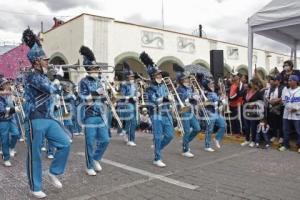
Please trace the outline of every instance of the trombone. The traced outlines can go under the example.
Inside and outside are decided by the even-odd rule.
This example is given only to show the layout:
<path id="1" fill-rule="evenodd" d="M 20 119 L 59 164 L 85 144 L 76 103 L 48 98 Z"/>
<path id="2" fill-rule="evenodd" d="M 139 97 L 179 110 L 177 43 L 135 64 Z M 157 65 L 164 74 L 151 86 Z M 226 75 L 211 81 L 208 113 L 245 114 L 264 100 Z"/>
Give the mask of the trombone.
<path id="1" fill-rule="evenodd" d="M 167 89 L 169 95 L 170 94 L 172 97 L 172 102 L 171 100 L 173 112 L 175 116 L 177 123 L 177 129 L 176 131 L 178 132 L 177 135 L 182 136 L 184 135 L 184 129 L 179 112 L 181 113 L 186 112 L 188 111 L 189 107 L 185 106 L 181 100 L 172 81 L 170 77 L 164 77 L 162 80 Z M 180 111 L 178 111 L 177 106 L 175 99 L 175 96 L 178 101 L 180 106 Z M 171 90 L 172 88 L 172 92 Z"/>
<path id="2" fill-rule="evenodd" d="M 199 96 L 200 94 L 200 97 L 198 101 L 198 105 L 199 105 L 201 110 L 208 125 L 210 124 L 210 121 L 209 114 L 206 108 L 205 107 L 204 103 L 208 101 L 208 99 L 205 94 L 203 90 L 199 84 L 195 76 L 194 75 L 190 75 L 190 81 L 193 89 Z M 204 101 L 202 99 L 203 97 Z"/>

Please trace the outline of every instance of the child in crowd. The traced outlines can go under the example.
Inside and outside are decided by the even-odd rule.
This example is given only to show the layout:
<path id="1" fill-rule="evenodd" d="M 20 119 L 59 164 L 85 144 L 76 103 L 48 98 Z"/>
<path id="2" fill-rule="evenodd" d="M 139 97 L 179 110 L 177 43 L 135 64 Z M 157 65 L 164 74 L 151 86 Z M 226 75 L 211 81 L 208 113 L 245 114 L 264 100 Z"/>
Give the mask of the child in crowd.
<path id="1" fill-rule="evenodd" d="M 270 144 L 268 136 L 269 131 L 270 127 L 265 118 L 264 118 L 260 120 L 260 122 L 257 127 L 256 142 L 256 147 L 259 147 L 261 138 L 261 136 L 263 137 L 265 144 L 265 146 L 266 148 L 270 147 Z"/>

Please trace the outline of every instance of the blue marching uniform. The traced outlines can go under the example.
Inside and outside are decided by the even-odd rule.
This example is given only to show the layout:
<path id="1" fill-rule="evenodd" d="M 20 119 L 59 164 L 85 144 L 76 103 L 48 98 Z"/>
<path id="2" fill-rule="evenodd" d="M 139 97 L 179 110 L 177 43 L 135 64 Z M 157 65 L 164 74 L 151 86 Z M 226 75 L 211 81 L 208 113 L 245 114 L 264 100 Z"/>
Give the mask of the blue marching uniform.
<path id="1" fill-rule="evenodd" d="M 120 88 L 120 91 L 123 97 L 125 97 L 125 105 L 123 105 L 125 109 L 123 114 L 122 116 L 124 120 L 125 124 L 125 126 L 124 128 L 128 137 L 128 141 L 134 142 L 135 140 L 135 133 L 137 125 L 136 105 L 137 97 L 137 89 L 135 84 L 133 83 L 129 83 L 125 84 L 122 84 Z"/>
<path id="2" fill-rule="evenodd" d="M 148 89 L 147 89 L 146 93 L 148 97 L 149 105 L 149 112 L 152 123 L 154 140 L 154 161 L 162 160 L 161 152 L 170 142 L 174 136 L 174 131 L 172 115 L 170 111 L 170 106 L 166 99 L 168 99 L 168 91 L 166 87 L 163 83 L 160 84 L 156 83 L 152 83 Z"/>
<path id="3" fill-rule="evenodd" d="M 109 144 L 110 140 L 108 130 L 106 113 L 105 112 L 105 107 L 104 103 L 105 99 L 103 96 L 98 94 L 97 91 L 100 87 L 104 90 L 99 78 L 95 78 L 90 76 L 87 76 L 81 80 L 79 84 L 79 95 L 82 101 L 83 105 L 83 116 L 81 116 L 82 121 L 85 128 L 85 153 L 86 163 L 87 169 L 93 169 L 95 168 L 93 160 L 100 161 Z M 89 103 L 91 96 L 93 101 L 93 102 Z M 95 144 L 97 146 L 94 148 Z"/>
<path id="4" fill-rule="evenodd" d="M 12 150 L 15 146 L 17 142 L 17 138 L 19 135 L 19 133 L 14 117 L 15 110 L 13 106 L 9 105 L 8 96 L 0 96 L 0 134 L 1 138 L 3 155 L 3 160 L 7 162 L 10 158 L 10 153 L 9 149 L 12 148 Z M 10 139 L 10 135 L 12 136 L 11 141 Z"/>
<path id="5" fill-rule="evenodd" d="M 183 141 L 182 146 L 183 144 L 183 153 L 188 152 L 189 150 L 189 144 L 197 135 L 200 131 L 200 127 L 199 122 L 191 108 L 186 112 L 181 114 L 183 128 L 184 130 Z M 177 89 L 177 91 L 182 102 L 187 103 L 191 105 L 196 104 L 196 100 L 193 97 L 193 92 L 191 87 L 186 87 L 182 85 L 180 85 Z"/>
<path id="6" fill-rule="evenodd" d="M 209 106 L 206 106 L 206 108 L 209 114 L 210 123 L 208 124 L 208 128 L 206 129 L 205 142 L 205 148 L 210 148 L 211 146 L 211 136 L 214 130 L 215 126 L 217 126 L 218 130 L 216 134 L 216 135 L 215 139 L 219 142 L 222 140 L 226 129 L 226 124 L 225 120 L 222 115 L 221 115 L 217 112 L 218 106 L 220 99 L 216 93 L 214 92 L 208 92 L 206 95 L 207 99 L 209 100 L 210 104 Z"/>
<path id="7" fill-rule="evenodd" d="M 38 71 L 32 71 L 27 75 L 25 83 L 25 104 L 24 109 L 26 116 L 26 133 L 28 150 L 27 159 L 27 172 L 30 188 L 33 192 L 42 191 L 42 171 L 41 150 L 43 139 L 46 138 L 51 145 L 56 148 L 56 152 L 50 166 L 49 172 L 54 175 L 60 175 L 64 173 L 70 149 L 70 138 L 67 134 L 67 132 L 61 123 L 54 119 L 53 112 L 53 95 L 58 94 L 60 90 L 57 86 L 51 83 L 47 76 Z"/>

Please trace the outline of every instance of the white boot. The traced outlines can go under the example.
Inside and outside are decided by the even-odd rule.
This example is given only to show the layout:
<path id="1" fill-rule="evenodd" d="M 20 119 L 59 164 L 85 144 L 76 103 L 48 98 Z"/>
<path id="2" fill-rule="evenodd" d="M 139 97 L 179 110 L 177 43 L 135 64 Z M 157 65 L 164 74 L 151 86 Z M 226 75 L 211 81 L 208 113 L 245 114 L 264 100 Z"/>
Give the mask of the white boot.
<path id="1" fill-rule="evenodd" d="M 86 169 L 86 173 L 90 176 L 96 176 L 97 174 L 95 170 L 93 169 Z"/>
<path id="2" fill-rule="evenodd" d="M 62 184 L 58 179 L 56 176 L 57 175 L 54 175 L 49 172 L 48 171 L 48 175 L 50 180 L 55 187 L 59 189 L 62 188 Z"/>
<path id="3" fill-rule="evenodd" d="M 99 172 L 102 171 L 102 168 L 99 162 L 99 161 L 94 160 L 93 162 L 95 170 L 95 171 Z"/>
<path id="4" fill-rule="evenodd" d="M 153 164 L 159 167 L 166 167 L 166 163 L 165 165 L 161 160 L 156 160 L 158 161 L 153 161 Z"/>
<path id="5" fill-rule="evenodd" d="M 15 157 L 15 155 L 17 152 L 16 153 L 15 149 L 10 149 L 10 157 Z"/>
<path id="6" fill-rule="evenodd" d="M 217 139 L 214 139 L 215 146 L 219 149 L 221 148 L 220 143 Z"/>
<path id="7" fill-rule="evenodd" d="M 31 194 L 36 198 L 41 199 L 46 197 L 47 195 L 42 191 L 35 191 L 37 192 L 31 191 Z"/>

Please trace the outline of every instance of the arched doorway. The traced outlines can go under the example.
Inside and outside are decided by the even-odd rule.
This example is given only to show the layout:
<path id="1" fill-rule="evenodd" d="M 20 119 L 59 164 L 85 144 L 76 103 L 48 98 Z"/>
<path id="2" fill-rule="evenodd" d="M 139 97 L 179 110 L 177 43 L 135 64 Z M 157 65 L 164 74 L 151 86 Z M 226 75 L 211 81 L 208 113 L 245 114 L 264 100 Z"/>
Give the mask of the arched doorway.
<path id="1" fill-rule="evenodd" d="M 236 70 L 237 72 L 243 75 L 247 75 L 248 77 L 248 67 L 245 65 L 239 65 Z"/>
<path id="2" fill-rule="evenodd" d="M 224 63 L 224 77 L 228 77 L 229 76 L 231 72 L 231 68 L 228 64 Z"/>
<path id="3" fill-rule="evenodd" d="M 175 57 L 171 56 L 167 56 L 160 59 L 157 63 L 158 67 L 163 71 L 167 72 L 172 79 L 176 79 L 176 75 L 179 71 L 180 72 L 184 71 L 183 66 L 183 62 L 179 59 Z"/>
<path id="4" fill-rule="evenodd" d="M 124 79 L 123 74 L 124 67 L 123 62 L 125 62 L 126 61 L 129 65 L 132 71 L 135 72 L 139 73 L 141 75 L 146 78 L 148 78 L 148 74 L 147 73 L 146 68 L 143 63 L 139 60 L 139 54 L 134 52 L 126 52 L 121 54 L 115 58 L 115 75 L 118 80 Z"/>
<path id="5" fill-rule="evenodd" d="M 51 56 L 49 60 L 49 64 L 56 65 L 64 65 L 68 64 L 68 62 L 66 58 L 62 53 L 58 52 L 55 53 Z M 64 78 L 70 80 L 71 80 L 71 75 L 70 77 L 69 68 L 68 70 L 64 70 Z"/>
<path id="6" fill-rule="evenodd" d="M 201 65 L 199 66 L 204 67 L 208 69 L 209 70 L 210 70 L 210 66 L 209 63 L 202 59 L 199 59 L 195 60 L 193 63 L 192 61 L 192 65 Z"/>

